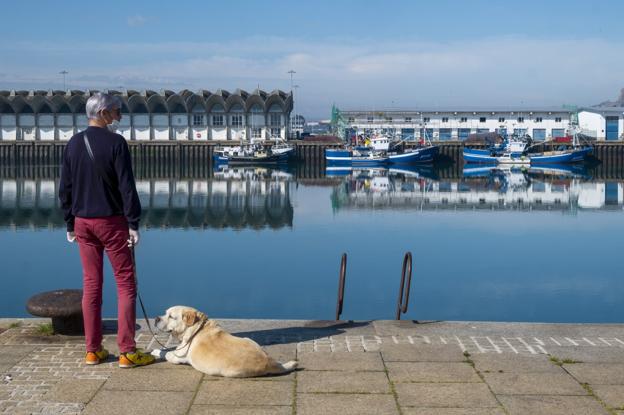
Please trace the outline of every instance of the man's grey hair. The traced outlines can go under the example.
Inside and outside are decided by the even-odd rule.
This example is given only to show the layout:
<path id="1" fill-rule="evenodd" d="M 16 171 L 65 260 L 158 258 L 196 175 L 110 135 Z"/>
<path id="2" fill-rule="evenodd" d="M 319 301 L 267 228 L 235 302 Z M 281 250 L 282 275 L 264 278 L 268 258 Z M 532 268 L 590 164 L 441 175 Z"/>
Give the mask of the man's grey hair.
<path id="1" fill-rule="evenodd" d="M 110 110 L 113 108 L 121 108 L 122 104 L 121 99 L 117 96 L 99 92 L 94 94 L 87 100 L 86 105 L 86 114 L 88 119 L 100 119 L 100 112 L 104 110 Z"/>

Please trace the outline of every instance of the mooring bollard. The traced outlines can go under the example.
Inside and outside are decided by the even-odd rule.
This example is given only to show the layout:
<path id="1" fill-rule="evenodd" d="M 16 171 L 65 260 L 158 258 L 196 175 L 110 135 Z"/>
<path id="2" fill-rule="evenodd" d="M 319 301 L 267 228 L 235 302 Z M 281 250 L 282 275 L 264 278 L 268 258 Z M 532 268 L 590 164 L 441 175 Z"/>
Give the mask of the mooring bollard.
<path id="1" fill-rule="evenodd" d="M 338 295 L 336 309 L 336 313 L 335 320 L 338 321 L 343 310 L 344 290 L 346 273 L 347 261 L 347 254 L 343 252 L 342 256 L 339 275 Z"/>
<path id="2" fill-rule="evenodd" d="M 411 283 L 412 269 L 412 256 L 411 252 L 406 252 L 403 262 L 401 279 L 398 299 L 397 303 L 396 316 L 395 320 L 400 320 L 401 313 L 406 313 L 408 308 L 410 288 Z M 407 287 L 404 286 L 407 279 Z"/>

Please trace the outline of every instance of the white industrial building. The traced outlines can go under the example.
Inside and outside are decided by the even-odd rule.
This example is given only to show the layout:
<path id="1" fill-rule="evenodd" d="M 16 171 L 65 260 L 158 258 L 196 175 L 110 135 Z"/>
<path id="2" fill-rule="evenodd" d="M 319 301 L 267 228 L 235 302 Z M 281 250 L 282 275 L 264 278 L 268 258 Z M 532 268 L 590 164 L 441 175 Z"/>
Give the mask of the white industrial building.
<path id="1" fill-rule="evenodd" d="M 567 135 L 572 118 L 578 112 L 567 109 L 541 109 L 452 110 L 424 110 L 354 111 L 341 111 L 344 126 L 349 130 L 347 134 L 378 130 L 384 130 L 401 135 L 405 139 L 419 139 L 425 135 L 432 140 L 446 141 L 451 140 L 465 140 L 470 134 L 486 132 L 513 133 L 522 135 L 528 134 L 537 142 Z M 598 140 L 624 140 L 624 108 L 612 107 L 591 107 L 578 110 L 579 125 L 582 133 Z"/>
<path id="2" fill-rule="evenodd" d="M 288 138 L 289 120 L 293 104 L 292 94 L 277 90 L 270 93 L 257 89 L 250 93 L 238 89 L 232 93 L 224 90 L 213 92 L 202 90 L 196 93 L 186 90 L 177 93 L 167 90 L 158 93 L 150 90 L 103 91 L 120 97 L 123 101 L 122 118 L 118 132 L 129 140 L 143 141 L 158 140 L 215 140 L 258 141 Z M 0 91 L 0 141 L 67 141 L 72 135 L 88 126 L 85 111 L 86 99 L 97 91 Z"/>

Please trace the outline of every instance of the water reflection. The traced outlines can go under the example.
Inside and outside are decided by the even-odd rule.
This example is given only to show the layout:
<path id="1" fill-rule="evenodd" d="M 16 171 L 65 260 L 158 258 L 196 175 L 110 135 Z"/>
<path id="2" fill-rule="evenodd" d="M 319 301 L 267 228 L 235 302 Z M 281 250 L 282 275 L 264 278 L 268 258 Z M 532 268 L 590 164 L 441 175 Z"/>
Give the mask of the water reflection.
<path id="1" fill-rule="evenodd" d="M 581 210 L 622 211 L 624 189 L 622 180 L 593 179 L 590 171 L 578 166 L 520 167 L 509 166 L 470 167 L 449 177 L 445 172 L 432 166 L 422 166 L 406 168 L 374 169 L 328 168 L 323 174 L 312 177 L 296 173 L 300 170 L 282 170 L 265 167 L 234 167 L 222 166 L 212 172 L 209 178 L 141 178 L 136 182 L 143 209 L 143 226 L 159 228 L 231 228 L 235 229 L 292 228 L 294 212 L 290 191 L 292 185 L 331 186 L 331 207 L 336 210 L 363 209 L 443 210 L 524 211 L 555 211 L 573 214 Z M 64 224 L 57 197 L 58 177 L 23 177 L 0 177 L 0 228 L 62 228 Z"/>
<path id="2" fill-rule="evenodd" d="M 137 189 L 143 208 L 142 225 L 149 227 L 202 228 L 273 228 L 292 227 L 293 209 L 290 199 L 289 185 L 293 175 L 282 171 L 251 167 L 216 170 L 210 179 L 171 179 L 137 180 Z M 64 222 L 58 199 L 58 179 L 28 179 L 6 178 L 0 180 L 0 228 L 47 228 L 64 227 Z"/>
<path id="3" fill-rule="evenodd" d="M 440 210 L 481 209 L 486 210 L 557 211 L 574 213 L 580 210 L 622 210 L 623 200 L 623 182 L 594 180 L 583 166 L 556 166 L 544 167 L 494 166 L 464 168 L 462 176 L 454 179 L 439 179 L 431 167 L 415 167 L 408 169 L 360 169 L 328 170 L 327 175 L 344 175 L 344 182 L 332 192 L 332 203 L 333 209 L 399 209 Z"/>

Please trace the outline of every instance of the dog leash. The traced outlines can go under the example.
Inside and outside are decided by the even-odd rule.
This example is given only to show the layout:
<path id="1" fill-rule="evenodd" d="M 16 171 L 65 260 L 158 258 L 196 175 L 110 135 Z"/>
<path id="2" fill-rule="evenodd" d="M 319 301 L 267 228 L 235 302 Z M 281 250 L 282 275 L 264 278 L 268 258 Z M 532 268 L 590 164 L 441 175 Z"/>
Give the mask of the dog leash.
<path id="1" fill-rule="evenodd" d="M 130 248 L 133 266 L 133 271 L 135 279 L 135 283 L 137 294 L 144 318 L 146 322 L 148 329 L 151 334 L 153 339 L 161 346 L 165 349 L 170 350 L 175 349 L 176 351 L 185 348 L 190 348 L 190 343 L 206 324 L 207 320 L 202 321 L 199 328 L 195 331 L 184 345 L 180 346 L 172 347 L 168 347 L 161 343 L 157 338 L 152 328 L 138 288 L 138 279 L 136 269 L 136 264 L 134 247 L 135 247 L 134 241 L 130 241 Z"/>
<path id="2" fill-rule="evenodd" d="M 165 349 L 170 349 L 170 348 L 161 343 L 157 338 L 151 326 L 144 304 L 140 295 L 139 288 L 137 273 L 136 268 L 135 251 L 134 249 L 135 245 L 133 239 L 130 243 L 130 250 L 132 259 L 133 271 L 134 276 L 137 295 L 142 312 L 149 331 L 151 333 L 152 337 L 159 345 Z"/>

